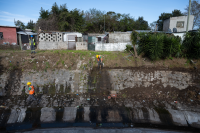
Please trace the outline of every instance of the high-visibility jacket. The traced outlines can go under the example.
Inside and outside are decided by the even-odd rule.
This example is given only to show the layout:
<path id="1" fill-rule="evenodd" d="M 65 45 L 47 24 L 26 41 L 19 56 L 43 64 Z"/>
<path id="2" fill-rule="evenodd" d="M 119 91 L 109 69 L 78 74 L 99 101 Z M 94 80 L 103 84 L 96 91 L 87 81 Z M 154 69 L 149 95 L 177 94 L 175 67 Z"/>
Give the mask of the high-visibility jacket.
<path id="1" fill-rule="evenodd" d="M 35 87 L 31 86 L 30 85 L 31 89 L 29 92 L 30 95 L 33 95 L 34 93 L 34 88 Z"/>
<path id="2" fill-rule="evenodd" d="M 98 60 L 99 61 L 102 57 L 98 55 L 97 61 Z"/>
<path id="3" fill-rule="evenodd" d="M 29 43 L 31 46 L 31 39 L 29 39 Z M 33 45 L 35 45 L 34 38 L 33 40 Z"/>

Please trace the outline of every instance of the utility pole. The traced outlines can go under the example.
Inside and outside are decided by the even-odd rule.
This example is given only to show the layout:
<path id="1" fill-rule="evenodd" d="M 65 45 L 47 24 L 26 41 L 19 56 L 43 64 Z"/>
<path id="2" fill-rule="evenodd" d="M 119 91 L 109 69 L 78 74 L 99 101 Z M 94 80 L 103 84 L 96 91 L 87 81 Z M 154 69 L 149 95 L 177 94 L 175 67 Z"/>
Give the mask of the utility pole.
<path id="1" fill-rule="evenodd" d="M 189 20 L 190 14 L 191 4 L 191 0 L 189 0 L 189 7 L 187 19 L 187 23 L 186 32 L 188 32 Z"/>
<path id="2" fill-rule="evenodd" d="M 105 32 L 105 14 L 104 16 L 104 34 Z"/>

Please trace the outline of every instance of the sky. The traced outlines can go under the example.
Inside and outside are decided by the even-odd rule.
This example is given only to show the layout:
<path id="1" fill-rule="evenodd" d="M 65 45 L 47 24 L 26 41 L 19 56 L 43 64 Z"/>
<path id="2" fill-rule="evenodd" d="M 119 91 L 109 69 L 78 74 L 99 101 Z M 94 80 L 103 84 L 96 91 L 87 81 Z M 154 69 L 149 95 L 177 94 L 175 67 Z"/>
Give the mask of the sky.
<path id="1" fill-rule="evenodd" d="M 144 16 L 144 20 L 148 21 L 148 25 L 154 21 L 158 20 L 159 15 L 162 13 L 170 13 L 175 9 L 177 9 L 181 11 L 181 12 L 185 12 L 185 9 L 188 4 L 189 6 L 189 0 L 99 0 L 101 1 L 93 0 L 0 0 L 0 25 L 14 26 L 14 18 L 15 20 L 19 20 L 27 24 L 31 19 L 35 22 L 38 20 L 41 7 L 46 10 L 51 10 L 52 5 L 56 2 L 59 6 L 63 4 L 66 4 L 68 9 L 72 10 L 76 8 L 85 11 L 94 8 L 105 12 L 112 11 L 116 13 L 127 14 L 131 14 L 129 15 L 136 19 L 140 16 Z"/>

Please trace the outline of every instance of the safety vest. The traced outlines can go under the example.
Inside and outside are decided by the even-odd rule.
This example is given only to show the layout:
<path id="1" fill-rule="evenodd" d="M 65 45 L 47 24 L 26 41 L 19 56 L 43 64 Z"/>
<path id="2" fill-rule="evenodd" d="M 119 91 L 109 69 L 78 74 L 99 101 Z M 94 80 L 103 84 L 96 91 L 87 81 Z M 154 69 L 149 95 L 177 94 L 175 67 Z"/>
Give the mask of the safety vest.
<path id="1" fill-rule="evenodd" d="M 100 60 L 100 56 L 98 54 L 98 59 L 97 57 L 98 61 Z"/>
<path id="2" fill-rule="evenodd" d="M 29 92 L 30 95 L 33 95 L 34 93 L 34 88 L 35 87 L 31 86 L 30 85 L 31 89 Z"/>
<path id="3" fill-rule="evenodd" d="M 31 46 L 31 39 L 29 39 L 29 43 Z M 33 40 L 33 44 L 35 45 L 34 38 Z"/>

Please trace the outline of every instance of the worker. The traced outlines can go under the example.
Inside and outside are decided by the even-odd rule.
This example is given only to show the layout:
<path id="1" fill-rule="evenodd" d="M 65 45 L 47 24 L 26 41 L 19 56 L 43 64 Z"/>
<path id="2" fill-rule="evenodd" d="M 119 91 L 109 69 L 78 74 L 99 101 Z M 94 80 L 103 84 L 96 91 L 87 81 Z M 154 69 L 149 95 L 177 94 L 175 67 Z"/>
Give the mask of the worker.
<path id="1" fill-rule="evenodd" d="M 32 100 L 37 101 L 35 97 L 34 96 L 35 93 L 33 85 L 31 87 L 31 82 L 27 82 L 27 84 L 29 88 L 29 95 L 27 99 L 27 102 L 29 105 Z"/>
<path id="2" fill-rule="evenodd" d="M 96 56 L 98 63 L 98 68 L 102 69 L 100 68 L 103 67 L 103 60 L 102 55 L 96 55 Z"/>
<path id="3" fill-rule="evenodd" d="M 31 47 L 31 54 L 34 53 L 35 55 L 35 44 L 34 40 L 33 35 L 31 35 L 31 39 L 29 39 L 29 43 Z"/>

